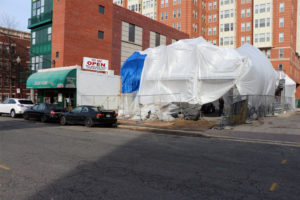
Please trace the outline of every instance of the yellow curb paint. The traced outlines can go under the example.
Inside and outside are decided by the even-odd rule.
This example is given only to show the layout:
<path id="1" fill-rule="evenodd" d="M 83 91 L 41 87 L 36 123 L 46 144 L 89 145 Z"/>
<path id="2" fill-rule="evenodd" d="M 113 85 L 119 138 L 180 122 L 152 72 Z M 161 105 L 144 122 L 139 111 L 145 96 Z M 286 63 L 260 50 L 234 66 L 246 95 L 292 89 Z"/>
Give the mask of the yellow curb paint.
<path id="1" fill-rule="evenodd" d="M 281 164 L 286 164 L 287 160 L 283 160 L 282 159 Z"/>
<path id="2" fill-rule="evenodd" d="M 9 170 L 11 169 L 3 165 L 0 165 L 0 168 L 5 170 Z"/>
<path id="3" fill-rule="evenodd" d="M 278 185 L 279 184 L 275 182 L 271 185 L 270 190 L 271 191 L 275 191 L 275 190 Z"/>

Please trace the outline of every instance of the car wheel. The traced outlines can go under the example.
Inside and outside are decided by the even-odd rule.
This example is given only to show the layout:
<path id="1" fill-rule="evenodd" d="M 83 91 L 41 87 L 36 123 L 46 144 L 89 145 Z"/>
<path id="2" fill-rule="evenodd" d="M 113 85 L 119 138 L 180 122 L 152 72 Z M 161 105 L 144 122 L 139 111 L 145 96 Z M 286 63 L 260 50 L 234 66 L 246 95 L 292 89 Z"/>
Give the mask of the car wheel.
<path id="1" fill-rule="evenodd" d="M 24 112 L 23 117 L 25 120 L 29 120 L 29 117 L 27 113 L 25 113 Z"/>
<path id="2" fill-rule="evenodd" d="M 45 123 L 46 121 L 47 123 L 48 117 L 45 115 L 43 115 L 41 118 L 41 122 Z"/>
<path id="3" fill-rule="evenodd" d="M 15 110 L 11 110 L 10 115 L 12 118 L 16 118 L 16 115 Z"/>
<path id="4" fill-rule="evenodd" d="M 94 122 L 93 122 L 92 118 L 87 118 L 85 121 L 85 126 L 89 127 L 93 127 L 94 126 Z"/>
<path id="5" fill-rule="evenodd" d="M 63 125 L 67 125 L 67 122 L 65 117 L 64 116 L 60 118 L 60 124 Z"/>

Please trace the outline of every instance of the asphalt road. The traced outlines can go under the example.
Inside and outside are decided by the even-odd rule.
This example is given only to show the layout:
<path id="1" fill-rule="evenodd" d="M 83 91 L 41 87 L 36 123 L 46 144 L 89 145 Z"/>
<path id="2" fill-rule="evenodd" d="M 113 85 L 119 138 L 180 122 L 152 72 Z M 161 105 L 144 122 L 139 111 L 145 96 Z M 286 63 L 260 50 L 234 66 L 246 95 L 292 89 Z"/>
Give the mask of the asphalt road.
<path id="1" fill-rule="evenodd" d="M 259 199 L 300 200 L 300 148 L 288 146 L 217 140 L 204 138 L 175 136 L 148 132 L 141 132 L 122 129 L 113 129 L 100 127 L 94 128 L 88 128 L 80 126 L 68 126 L 64 127 L 54 124 L 43 124 L 39 122 L 0 117 L 0 200 L 33 200 L 98 199 L 154 200 L 158 199 L 169 200 L 201 199 L 206 200 L 247 200 Z"/>

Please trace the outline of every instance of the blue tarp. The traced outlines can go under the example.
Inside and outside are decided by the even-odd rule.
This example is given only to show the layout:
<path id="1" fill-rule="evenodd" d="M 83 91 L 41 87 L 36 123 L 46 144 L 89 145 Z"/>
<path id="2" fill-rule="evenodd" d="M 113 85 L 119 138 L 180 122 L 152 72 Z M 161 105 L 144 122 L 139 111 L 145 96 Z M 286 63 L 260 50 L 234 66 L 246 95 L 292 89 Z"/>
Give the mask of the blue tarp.
<path id="1" fill-rule="evenodd" d="M 138 52 L 135 52 L 129 57 L 123 65 L 121 69 L 122 92 L 123 93 L 130 93 L 135 92 L 139 90 L 141 76 L 143 69 L 145 59 L 147 55 L 143 55 Z"/>

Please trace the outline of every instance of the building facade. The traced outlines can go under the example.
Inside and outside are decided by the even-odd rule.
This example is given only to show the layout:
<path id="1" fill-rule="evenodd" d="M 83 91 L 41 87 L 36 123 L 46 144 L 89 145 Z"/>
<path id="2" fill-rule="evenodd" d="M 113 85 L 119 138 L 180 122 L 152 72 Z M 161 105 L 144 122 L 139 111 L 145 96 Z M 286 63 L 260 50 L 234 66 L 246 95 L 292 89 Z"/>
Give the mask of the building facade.
<path id="1" fill-rule="evenodd" d="M 30 33 L 0 27 L 0 102 L 4 101 L 7 98 L 28 98 L 30 95 L 30 91 L 26 89 L 26 80 L 29 74 L 30 59 L 29 55 L 30 47 Z"/>
<path id="2" fill-rule="evenodd" d="M 36 16 L 29 20 L 29 27 L 32 31 L 32 38 L 31 40 L 33 53 L 31 53 L 31 62 L 35 66 L 34 70 L 44 69 L 45 70 L 39 72 L 33 77 L 29 78 L 30 88 L 38 90 L 38 98 L 40 102 L 56 100 L 60 99 L 61 105 L 65 104 L 65 99 L 69 99 L 76 104 L 76 77 L 68 75 L 74 73 L 74 68 L 64 68 L 70 71 L 60 72 L 61 68 L 71 66 L 82 65 L 84 57 L 100 59 L 107 61 L 110 72 L 119 75 L 121 66 L 126 60 L 130 56 L 136 51 L 144 50 L 150 47 L 169 44 L 180 39 L 188 38 L 188 34 L 182 32 L 138 13 L 124 8 L 115 4 L 111 1 L 103 0 L 99 0 L 83 1 L 79 0 L 65 1 L 53 1 L 53 4 L 47 4 L 46 0 L 41 0 L 41 5 L 50 6 L 51 19 L 46 18 L 43 22 L 41 16 L 33 23 Z M 50 68 L 57 68 L 57 72 L 51 69 L 51 73 L 56 74 L 62 79 L 66 76 L 73 84 L 49 84 L 50 80 L 42 80 L 44 75 L 38 76 Z M 38 0 L 32 2 L 32 9 L 36 8 L 35 4 Z M 51 83 L 58 82 L 51 77 Z M 125 1 L 119 1 L 120 5 Z M 45 45 L 45 49 L 39 47 Z"/>

